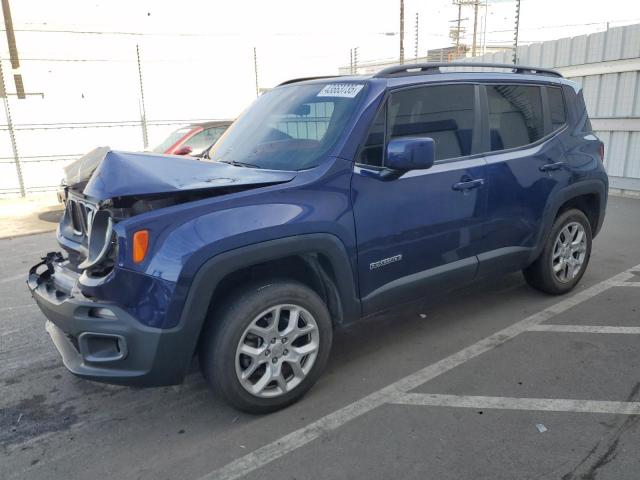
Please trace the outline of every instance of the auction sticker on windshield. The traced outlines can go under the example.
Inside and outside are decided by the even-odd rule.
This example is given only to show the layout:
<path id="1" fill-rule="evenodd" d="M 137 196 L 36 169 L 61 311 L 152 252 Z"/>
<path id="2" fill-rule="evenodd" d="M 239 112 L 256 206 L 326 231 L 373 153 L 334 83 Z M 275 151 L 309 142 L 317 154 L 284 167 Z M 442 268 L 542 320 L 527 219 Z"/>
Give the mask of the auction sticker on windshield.
<path id="1" fill-rule="evenodd" d="M 341 83 L 335 84 L 329 84 L 322 88 L 322 89 L 317 95 L 317 97 L 336 97 L 353 98 L 361 91 L 364 86 L 363 84 Z"/>

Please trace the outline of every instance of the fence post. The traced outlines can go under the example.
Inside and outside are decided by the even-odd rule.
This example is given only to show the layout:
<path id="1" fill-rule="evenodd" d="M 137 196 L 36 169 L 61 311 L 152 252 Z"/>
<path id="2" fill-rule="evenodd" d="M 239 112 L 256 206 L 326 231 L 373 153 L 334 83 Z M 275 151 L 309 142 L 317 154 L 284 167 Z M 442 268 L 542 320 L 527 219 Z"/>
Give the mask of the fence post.
<path id="1" fill-rule="evenodd" d="M 143 83 L 142 69 L 141 65 L 139 44 L 136 44 L 137 65 L 138 67 L 139 81 L 141 101 L 141 121 L 143 140 L 144 149 L 147 149 L 149 145 L 148 140 L 148 134 L 146 112 Z"/>
<path id="2" fill-rule="evenodd" d="M 2 59 L 0 59 L 0 95 L 3 99 L 8 129 L 12 147 L 14 159 L 19 185 L 21 197 L 25 197 L 26 194 L 23 176 L 17 146 L 8 97 L 6 90 L 2 65 Z"/>

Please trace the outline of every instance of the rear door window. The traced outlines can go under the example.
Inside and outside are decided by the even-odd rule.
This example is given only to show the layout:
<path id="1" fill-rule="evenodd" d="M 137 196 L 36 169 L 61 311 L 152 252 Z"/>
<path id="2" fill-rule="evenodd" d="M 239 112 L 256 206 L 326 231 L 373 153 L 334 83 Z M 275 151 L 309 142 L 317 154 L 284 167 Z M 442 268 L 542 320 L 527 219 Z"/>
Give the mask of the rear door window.
<path id="1" fill-rule="evenodd" d="M 387 108 L 387 138 L 394 138 L 412 136 L 433 138 L 435 144 L 435 160 L 443 160 L 471 155 L 473 137 L 475 93 L 474 86 L 469 84 L 455 84 L 412 88 L 395 92 L 390 96 Z"/>
<path id="2" fill-rule="evenodd" d="M 486 90 L 487 94 L 491 151 L 499 151 L 523 146 L 537 141 L 545 135 L 544 126 L 541 93 L 540 87 L 536 86 L 516 85 L 487 85 Z"/>

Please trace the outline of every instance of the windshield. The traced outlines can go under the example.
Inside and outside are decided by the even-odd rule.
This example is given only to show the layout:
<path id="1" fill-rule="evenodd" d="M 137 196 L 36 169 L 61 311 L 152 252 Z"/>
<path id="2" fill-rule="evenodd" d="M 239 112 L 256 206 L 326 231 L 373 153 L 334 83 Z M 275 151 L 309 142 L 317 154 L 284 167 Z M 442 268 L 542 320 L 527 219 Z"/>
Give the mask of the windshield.
<path id="1" fill-rule="evenodd" d="M 162 143 L 155 147 L 152 151 L 156 153 L 163 153 L 167 150 L 185 135 L 191 131 L 191 127 L 184 127 L 175 131 L 168 136 Z"/>
<path id="2" fill-rule="evenodd" d="M 278 88 L 263 95 L 236 121 L 212 149 L 209 155 L 212 160 L 258 168 L 281 170 L 300 170 L 316 166 L 333 146 L 344 129 L 357 104 L 363 96 L 364 83 L 319 83 Z"/>

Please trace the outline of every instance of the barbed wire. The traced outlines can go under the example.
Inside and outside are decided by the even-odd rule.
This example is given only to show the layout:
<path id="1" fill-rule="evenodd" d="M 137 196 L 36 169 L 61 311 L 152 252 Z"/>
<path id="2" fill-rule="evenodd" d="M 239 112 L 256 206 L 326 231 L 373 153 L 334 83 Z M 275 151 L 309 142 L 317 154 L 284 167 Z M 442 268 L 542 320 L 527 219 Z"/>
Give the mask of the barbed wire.
<path id="1" fill-rule="evenodd" d="M 138 120 L 125 120 L 123 121 L 104 121 L 82 122 L 62 122 L 40 123 L 33 123 L 13 124 L 14 130 L 38 130 L 61 129 L 101 128 L 128 127 L 139 127 L 141 122 Z M 219 119 L 201 118 L 199 119 L 186 119 L 148 120 L 147 124 L 156 126 L 171 125 L 189 124 L 213 121 L 223 121 L 229 119 Z M 8 130 L 8 125 L 0 125 L 0 131 L 4 131 Z"/>

